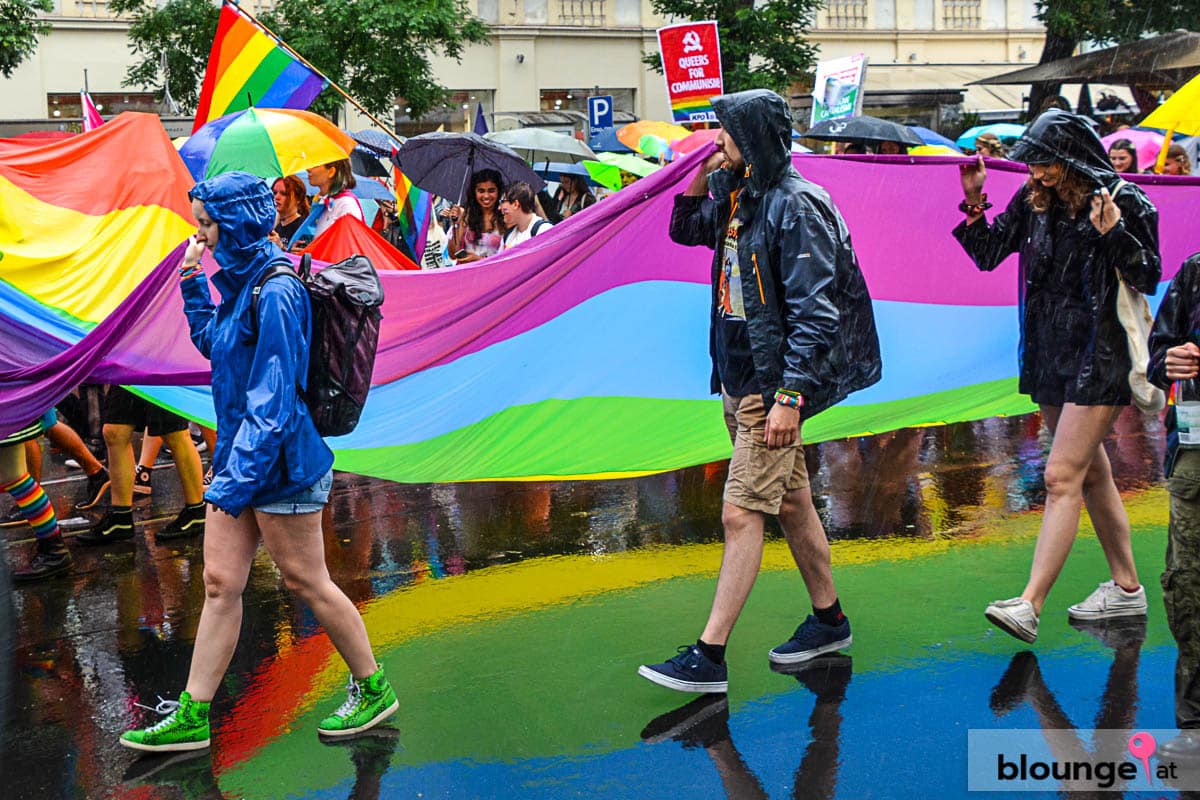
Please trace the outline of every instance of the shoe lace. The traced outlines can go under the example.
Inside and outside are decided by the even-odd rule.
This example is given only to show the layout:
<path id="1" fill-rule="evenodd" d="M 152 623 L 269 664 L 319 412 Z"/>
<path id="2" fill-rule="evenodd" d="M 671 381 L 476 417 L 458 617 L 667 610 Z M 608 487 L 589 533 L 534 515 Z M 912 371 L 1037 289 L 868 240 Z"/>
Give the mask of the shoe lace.
<path id="1" fill-rule="evenodd" d="M 154 725 L 147 729 L 147 732 L 158 732 L 172 723 L 175 712 L 179 710 L 181 706 L 180 702 L 164 700 L 161 696 L 158 696 L 159 703 L 154 707 L 152 707 L 135 702 L 134 705 L 161 715 L 165 715 L 164 718 Z"/>
<path id="2" fill-rule="evenodd" d="M 346 700 L 334 713 L 335 716 L 341 717 L 346 716 L 356 709 L 360 702 L 362 693 L 359 685 L 352 677 L 347 685 L 348 696 Z"/>

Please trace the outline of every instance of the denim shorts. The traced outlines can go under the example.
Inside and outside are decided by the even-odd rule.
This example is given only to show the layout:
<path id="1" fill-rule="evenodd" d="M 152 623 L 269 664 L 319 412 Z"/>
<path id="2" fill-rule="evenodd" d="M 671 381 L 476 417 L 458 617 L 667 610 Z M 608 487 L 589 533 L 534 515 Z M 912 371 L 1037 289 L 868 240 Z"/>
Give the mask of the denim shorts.
<path id="1" fill-rule="evenodd" d="M 332 468 L 313 485 L 291 496 L 274 502 L 259 506 L 255 506 L 255 511 L 283 515 L 297 515 L 321 511 L 327 503 L 332 485 Z"/>

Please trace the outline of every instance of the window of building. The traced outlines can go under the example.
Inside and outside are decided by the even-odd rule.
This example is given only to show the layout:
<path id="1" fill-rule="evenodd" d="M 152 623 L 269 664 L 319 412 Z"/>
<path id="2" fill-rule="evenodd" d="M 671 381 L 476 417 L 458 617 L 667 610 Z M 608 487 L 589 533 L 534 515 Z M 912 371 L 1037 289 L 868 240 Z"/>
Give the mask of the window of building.
<path id="1" fill-rule="evenodd" d="M 561 0 L 559 24 L 575 26 L 583 26 L 600 27 L 605 25 L 607 0 Z"/>
<path id="2" fill-rule="evenodd" d="M 547 24 L 549 19 L 548 10 L 548 4 L 547 0 L 524 0 L 525 22 L 528 24 Z"/>
<path id="3" fill-rule="evenodd" d="M 477 13 L 478 17 L 486 22 L 496 24 L 499 20 L 499 0 L 478 0 L 477 7 Z"/>
<path id="4" fill-rule="evenodd" d="M 942 0 L 943 22 L 943 28 L 950 30 L 972 30 L 981 28 L 982 10 L 982 0 Z"/>
<path id="5" fill-rule="evenodd" d="M 641 4 L 640 0 L 614 0 L 614 24 L 617 26 L 637 27 L 641 25 Z"/>
<path id="6" fill-rule="evenodd" d="M 593 88 L 591 89 L 545 89 L 540 92 L 541 111 L 550 111 L 573 110 L 586 113 L 588 109 L 588 98 L 592 96 L 609 95 L 613 96 L 614 112 L 626 112 L 632 114 L 634 110 L 635 89 Z"/>
<path id="7" fill-rule="evenodd" d="M 395 132 L 406 137 L 437 130 L 440 126 L 449 131 L 473 131 L 478 107 L 481 103 L 490 130 L 495 128 L 491 115 L 494 110 L 494 90 L 486 90 L 463 90 L 451 92 L 445 102 L 418 118 L 412 116 L 403 98 L 397 98 L 395 112 Z"/>
<path id="8" fill-rule="evenodd" d="M 154 93 L 104 93 L 92 91 L 90 95 L 99 112 L 105 117 L 113 116 L 124 111 L 134 111 L 157 113 L 160 109 L 160 104 Z M 47 113 L 50 118 L 59 119 L 82 119 L 82 106 L 79 92 L 71 93 L 47 93 Z"/>
<path id="9" fill-rule="evenodd" d="M 836 30 L 863 29 L 867 26 L 868 0 L 828 0 L 822 15 L 820 28 Z"/>
<path id="10" fill-rule="evenodd" d="M 876 0 L 875 11 L 874 28 L 884 30 L 896 30 L 896 0 Z"/>
<path id="11" fill-rule="evenodd" d="M 934 0 L 914 0 L 912 7 L 913 21 L 913 28 L 917 30 L 932 30 L 934 27 Z"/>

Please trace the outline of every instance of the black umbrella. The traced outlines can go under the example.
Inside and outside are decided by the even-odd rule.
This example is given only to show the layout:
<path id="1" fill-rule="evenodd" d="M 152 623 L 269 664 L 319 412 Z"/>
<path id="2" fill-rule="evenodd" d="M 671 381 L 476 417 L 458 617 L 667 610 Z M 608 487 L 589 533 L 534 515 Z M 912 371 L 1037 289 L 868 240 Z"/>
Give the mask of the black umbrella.
<path id="1" fill-rule="evenodd" d="M 908 127 L 888 120 L 867 116 L 823 120 L 804 133 L 804 137 L 822 141 L 849 142 L 897 142 L 907 146 L 918 146 L 925 144 L 918 135 Z"/>
<path id="2" fill-rule="evenodd" d="M 521 181 L 529 183 L 535 193 L 544 188 L 545 183 L 514 150 L 470 132 L 462 133 L 434 132 L 407 139 L 393 159 L 411 182 L 420 188 L 447 199 L 454 199 L 461 203 L 472 174 L 484 169 L 492 169 L 499 172 L 506 185 Z"/>
<path id="3" fill-rule="evenodd" d="M 399 147 L 404 138 L 398 140 L 383 132 L 371 129 L 364 129 L 350 134 L 360 145 L 369 150 L 375 155 L 382 158 L 389 158 Z"/>
<path id="4" fill-rule="evenodd" d="M 390 177 L 388 169 L 383 166 L 373 150 L 358 145 L 351 153 L 352 172 L 358 175 L 363 175 L 371 177 L 380 177 L 385 178 Z"/>

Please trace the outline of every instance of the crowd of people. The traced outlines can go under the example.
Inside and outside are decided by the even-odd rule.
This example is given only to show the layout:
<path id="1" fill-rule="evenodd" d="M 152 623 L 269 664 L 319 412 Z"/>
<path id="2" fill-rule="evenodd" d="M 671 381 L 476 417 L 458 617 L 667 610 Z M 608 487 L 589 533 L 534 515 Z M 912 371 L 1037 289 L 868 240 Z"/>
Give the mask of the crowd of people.
<path id="1" fill-rule="evenodd" d="M 242 593 L 260 540 L 276 564 L 285 586 L 310 608 L 351 672 L 346 701 L 317 726 L 322 736 L 349 736 L 371 728 L 397 710 L 398 700 L 375 657 L 360 613 L 328 575 L 320 519 L 332 484 L 333 453 L 318 433 L 303 395 L 312 333 L 312 303 L 298 280 L 262 280 L 344 215 L 364 218 L 349 160 L 313 167 L 306 176 L 318 194 L 312 202 L 296 176 L 266 181 L 233 171 L 198 183 L 189 194 L 198 227 L 179 263 L 179 283 L 192 342 L 211 363 L 216 422 L 208 483 L 186 421 L 118 387 L 106 393 L 104 434 L 107 467 L 86 455 L 50 413 L 0 441 L 0 489 L 10 494 L 38 540 L 33 557 L 14 577 L 31 581 L 67 572 L 72 561 L 26 444 L 53 430 L 88 473 L 87 508 L 111 491 L 111 509 L 78 541 L 101 546 L 134 537 L 131 503 L 141 478 L 130 442 L 137 430 L 169 446 L 184 490 L 184 507 L 159 539 L 204 534 L 205 598 L 186 686 L 177 701 L 161 703 L 162 722 L 122 734 L 121 745 L 150 752 L 202 749 L 210 745 L 209 710 L 240 635 Z M 785 100 L 769 90 L 752 90 L 712 99 L 722 126 L 711 152 L 675 202 L 668 235 L 679 244 L 713 250 L 710 319 L 711 391 L 720 395 L 733 450 L 722 504 L 725 550 L 709 615 L 697 639 L 661 663 L 641 665 L 638 674 L 659 685 L 685 692 L 718 693 L 728 690 L 726 647 L 760 569 L 766 516 L 777 515 L 813 609 L 767 657 L 778 668 L 805 663 L 851 645 L 851 626 L 834 581 L 828 539 L 814 504 L 802 450 L 803 422 L 880 380 L 883 365 L 871 299 L 845 222 L 826 190 L 802 178 L 791 160 L 791 114 Z M 1100 620 L 1147 614 L 1148 602 L 1132 552 L 1129 521 L 1102 442 L 1133 397 L 1129 374 L 1137 366 L 1116 306 L 1122 285 L 1149 295 L 1161 279 L 1157 210 L 1142 190 L 1119 175 L 1137 169 L 1136 152 L 1119 142 L 1107 151 L 1084 118 L 1055 108 L 1038 116 L 1010 151 L 997 139 L 977 139 L 977 156 L 959 168 L 963 220 L 952 233 L 977 269 L 990 272 L 1015 253 L 1021 274 L 1020 390 L 1038 404 L 1052 443 L 1044 474 L 1047 497 L 1028 581 L 1019 595 L 988 604 L 985 619 L 1022 642 L 1035 643 L 1048 594 L 1064 568 L 1086 505 L 1110 571 L 1094 592 L 1065 610 L 1073 619 Z M 1161 582 L 1170 628 L 1180 643 L 1176 708 L 1181 737 L 1160 745 L 1160 754 L 1200 755 L 1200 618 L 1192 613 L 1200 586 L 1200 452 L 1171 439 L 1167 468 L 1171 506 L 1168 563 Z M 472 174 L 462 204 L 444 207 L 451 257 L 458 263 L 473 263 L 517 246 L 597 202 L 583 181 L 565 175 L 554 198 L 485 168 Z M 1162 388 L 1200 374 L 1200 253 L 1186 262 L 1163 302 L 1149 344 L 1149 379 Z M 989 220 L 985 156 L 1009 158 L 1028 167 L 1027 182 Z M 199 262 L 206 251 L 221 268 L 209 277 Z"/>

